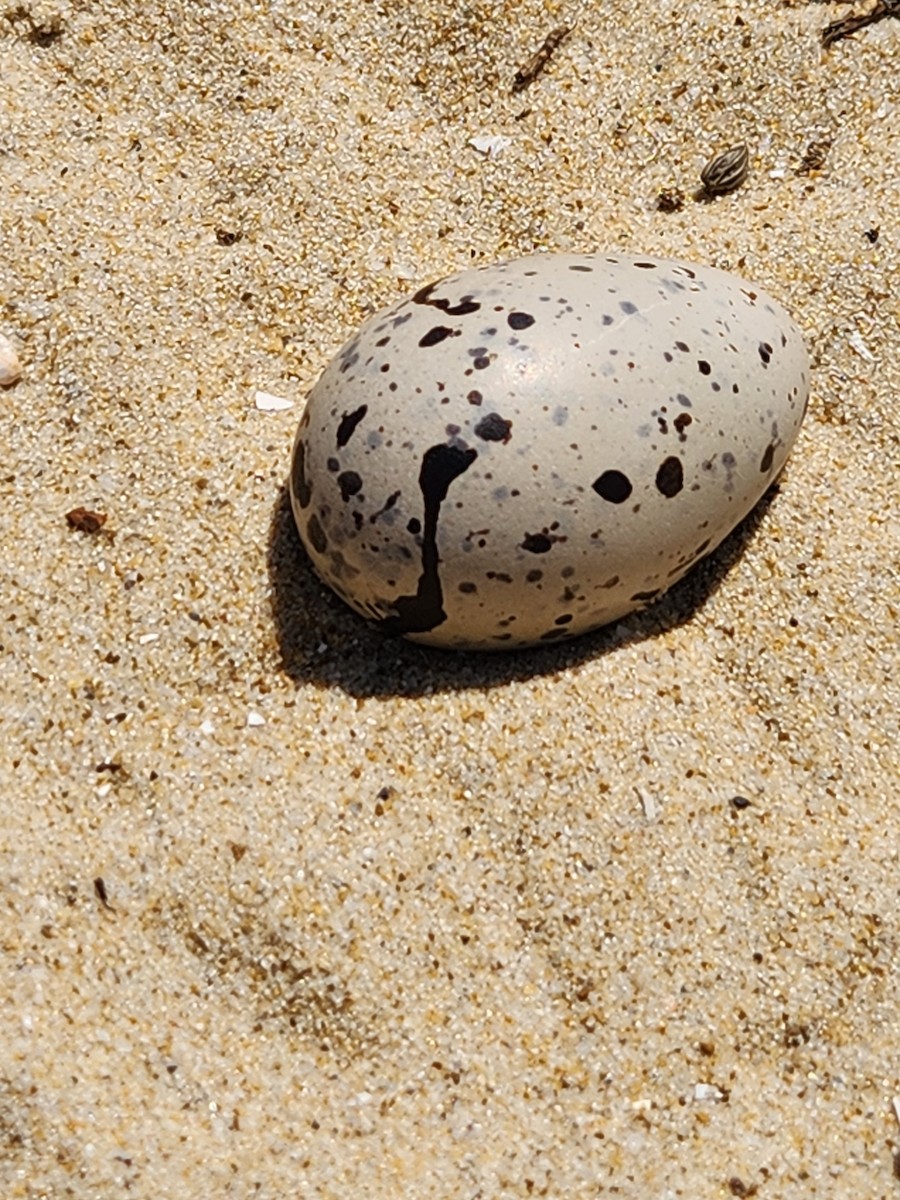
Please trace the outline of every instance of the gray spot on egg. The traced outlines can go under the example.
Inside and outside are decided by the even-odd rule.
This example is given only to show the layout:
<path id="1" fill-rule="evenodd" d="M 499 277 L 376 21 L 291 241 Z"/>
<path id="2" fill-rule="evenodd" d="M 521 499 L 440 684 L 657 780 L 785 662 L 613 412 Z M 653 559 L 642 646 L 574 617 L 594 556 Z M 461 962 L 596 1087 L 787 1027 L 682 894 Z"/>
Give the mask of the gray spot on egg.
<path id="1" fill-rule="evenodd" d="M 656 259 L 587 255 L 541 255 L 458 273 L 428 285 L 367 321 L 327 367 L 313 389 L 297 433 L 289 482 L 297 529 L 317 571 L 349 605 L 390 632 L 435 645 L 503 650 L 570 638 L 650 604 L 716 546 L 750 510 L 782 468 L 803 420 L 809 393 L 809 365 L 800 333 L 785 312 L 756 287 L 715 269 Z"/>

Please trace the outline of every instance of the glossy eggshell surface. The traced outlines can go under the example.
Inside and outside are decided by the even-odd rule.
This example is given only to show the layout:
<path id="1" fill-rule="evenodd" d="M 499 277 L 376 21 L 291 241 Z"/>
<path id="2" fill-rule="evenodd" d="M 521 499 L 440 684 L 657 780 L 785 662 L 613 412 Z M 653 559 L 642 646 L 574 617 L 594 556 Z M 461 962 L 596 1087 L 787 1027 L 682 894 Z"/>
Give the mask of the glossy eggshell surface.
<path id="1" fill-rule="evenodd" d="M 782 308 L 757 287 L 716 269 L 678 262 L 605 254 L 535 256 L 458 273 L 425 287 L 370 319 L 328 365 L 309 396 L 296 438 L 291 475 L 292 505 L 300 536 L 319 575 L 354 609 L 394 632 L 428 644 L 496 650 L 557 641 L 603 625 L 652 602 L 714 548 L 751 509 L 780 471 L 799 430 L 808 399 L 809 366 L 801 334 Z"/>

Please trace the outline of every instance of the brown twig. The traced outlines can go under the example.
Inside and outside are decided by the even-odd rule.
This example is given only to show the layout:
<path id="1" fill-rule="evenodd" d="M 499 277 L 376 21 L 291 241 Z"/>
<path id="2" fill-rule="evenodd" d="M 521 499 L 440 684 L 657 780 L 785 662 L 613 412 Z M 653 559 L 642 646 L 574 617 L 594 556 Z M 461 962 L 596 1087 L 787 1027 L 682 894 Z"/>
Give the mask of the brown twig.
<path id="1" fill-rule="evenodd" d="M 900 17 L 900 0 L 877 0 L 875 7 L 866 14 L 854 14 L 830 24 L 821 32 L 823 47 L 828 48 L 836 42 L 849 36 L 868 25 L 878 22 L 888 16 Z"/>
<path id="2" fill-rule="evenodd" d="M 571 27 L 561 26 L 549 34 L 542 45 L 516 74 L 512 86 L 512 92 L 516 93 L 522 91 L 539 76 L 546 66 L 554 52 L 561 43 L 572 31 Z"/>

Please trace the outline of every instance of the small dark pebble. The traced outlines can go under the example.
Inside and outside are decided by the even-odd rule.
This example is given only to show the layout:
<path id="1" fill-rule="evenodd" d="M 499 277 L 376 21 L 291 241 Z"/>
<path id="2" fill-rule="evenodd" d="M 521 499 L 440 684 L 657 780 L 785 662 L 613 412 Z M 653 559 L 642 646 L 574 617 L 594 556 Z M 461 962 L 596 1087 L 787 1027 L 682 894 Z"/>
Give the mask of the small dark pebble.
<path id="1" fill-rule="evenodd" d="M 875 244 L 878 240 L 880 233 L 880 227 L 873 227 L 875 228 L 868 229 L 864 231 L 864 235 L 871 244 Z"/>
<path id="2" fill-rule="evenodd" d="M 385 807 L 396 795 L 396 789 L 389 785 L 381 788 L 377 795 L 377 799 L 374 810 L 376 816 L 383 816 L 385 812 Z"/>
<path id="3" fill-rule="evenodd" d="M 735 809 L 742 810 L 747 808 L 751 805 L 751 801 L 745 797 L 740 795 L 735 795 L 730 802 Z"/>
<path id="4" fill-rule="evenodd" d="M 733 1196 L 742 1198 L 754 1196 L 757 1192 L 757 1188 L 755 1184 L 745 1184 L 738 1176 L 733 1176 L 728 1181 L 728 1187 L 730 1192 Z"/>
<path id="5" fill-rule="evenodd" d="M 237 231 L 231 231 L 219 228 L 214 231 L 218 245 L 227 247 L 236 244 L 243 236 L 241 232 Z"/>

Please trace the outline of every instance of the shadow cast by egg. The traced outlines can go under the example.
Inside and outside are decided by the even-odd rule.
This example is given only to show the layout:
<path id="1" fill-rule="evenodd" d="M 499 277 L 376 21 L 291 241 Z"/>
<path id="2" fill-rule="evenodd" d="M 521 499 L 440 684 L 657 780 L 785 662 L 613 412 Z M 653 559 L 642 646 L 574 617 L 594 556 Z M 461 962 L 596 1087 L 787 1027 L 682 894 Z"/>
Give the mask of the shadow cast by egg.
<path id="1" fill-rule="evenodd" d="M 486 689 L 555 673 L 615 651 L 624 645 L 656 637 L 690 621 L 714 594 L 755 535 L 780 489 L 776 481 L 737 527 L 681 580 L 646 610 L 632 614 L 611 625 L 554 645 L 492 653 L 431 648 L 385 634 L 381 628 L 354 613 L 319 579 L 296 532 L 287 484 L 282 485 L 272 513 L 267 554 L 273 619 L 282 669 L 295 683 L 338 688 L 355 697 L 400 696 L 413 697 L 472 688 Z"/>

